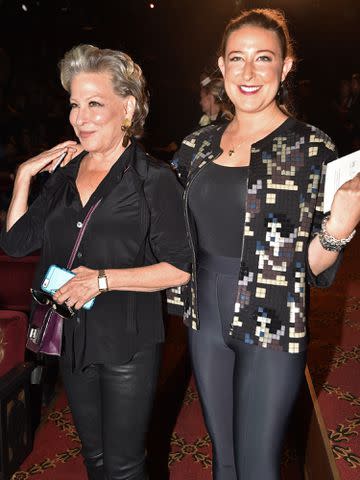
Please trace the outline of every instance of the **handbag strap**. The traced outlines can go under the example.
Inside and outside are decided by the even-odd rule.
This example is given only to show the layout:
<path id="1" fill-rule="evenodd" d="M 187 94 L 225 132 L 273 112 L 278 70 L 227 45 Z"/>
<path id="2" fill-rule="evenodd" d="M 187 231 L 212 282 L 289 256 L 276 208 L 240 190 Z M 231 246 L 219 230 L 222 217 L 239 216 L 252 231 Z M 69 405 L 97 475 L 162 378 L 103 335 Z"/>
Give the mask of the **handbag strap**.
<path id="1" fill-rule="evenodd" d="M 67 269 L 71 270 L 72 265 L 76 254 L 88 223 L 93 213 L 100 203 L 102 199 L 101 197 L 89 210 L 83 222 L 79 232 L 75 243 L 70 257 L 67 265 Z"/>

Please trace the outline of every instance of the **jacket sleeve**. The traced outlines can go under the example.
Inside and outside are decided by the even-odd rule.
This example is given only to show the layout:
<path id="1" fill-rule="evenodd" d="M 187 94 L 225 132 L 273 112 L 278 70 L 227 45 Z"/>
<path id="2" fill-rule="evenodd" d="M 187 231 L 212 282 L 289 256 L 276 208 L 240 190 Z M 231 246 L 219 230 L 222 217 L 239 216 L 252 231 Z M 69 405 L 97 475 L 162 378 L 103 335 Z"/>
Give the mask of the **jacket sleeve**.
<path id="1" fill-rule="evenodd" d="M 325 146 L 324 147 L 325 152 L 321 170 L 319 190 L 318 192 L 313 220 L 310 237 L 310 242 L 318 234 L 321 229 L 321 224 L 325 214 L 323 212 L 324 190 L 326 171 L 326 165 L 337 158 L 337 153 L 332 143 L 333 149 Z M 342 262 L 343 252 L 340 252 L 334 264 L 317 276 L 312 272 L 308 261 L 308 255 L 306 255 L 307 278 L 309 285 L 319 287 L 329 287 L 333 282 L 337 272 Z"/>
<path id="2" fill-rule="evenodd" d="M 151 218 L 150 223 L 150 242 L 154 255 L 159 262 L 167 262 L 184 271 L 190 272 L 191 268 L 191 253 L 187 238 L 183 210 L 182 197 L 183 189 L 176 177 L 176 176 L 169 166 L 164 164 L 164 165 L 150 167 L 148 177 L 144 185 L 144 189 L 146 198 L 150 211 Z"/>
<path id="3" fill-rule="evenodd" d="M 47 180 L 38 196 L 30 206 L 26 213 L 21 217 L 17 221 L 7 233 L 5 224 L 1 229 L 0 234 L 0 246 L 8 255 L 16 257 L 21 257 L 41 248 L 43 243 L 43 236 L 45 220 L 50 206 L 52 197 L 61 184 L 61 179 L 57 172 Z"/>
<path id="4" fill-rule="evenodd" d="M 203 130 L 198 130 L 185 138 L 182 142 L 179 150 L 175 153 L 173 158 L 171 162 L 172 167 L 174 168 L 180 181 L 183 186 L 187 185 L 186 184 L 190 169 L 196 153 L 197 140 Z"/>

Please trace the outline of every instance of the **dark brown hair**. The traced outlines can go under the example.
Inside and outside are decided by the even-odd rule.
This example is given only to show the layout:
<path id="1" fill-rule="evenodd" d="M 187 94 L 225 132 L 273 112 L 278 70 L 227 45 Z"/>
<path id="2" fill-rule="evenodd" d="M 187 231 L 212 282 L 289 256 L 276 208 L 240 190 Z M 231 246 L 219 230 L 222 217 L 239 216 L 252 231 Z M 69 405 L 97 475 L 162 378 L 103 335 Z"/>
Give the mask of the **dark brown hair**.
<path id="1" fill-rule="evenodd" d="M 228 39 L 231 34 L 241 28 L 241 27 L 250 25 L 273 31 L 277 34 L 280 44 L 283 58 L 290 57 L 295 60 L 295 56 L 293 48 L 293 44 L 290 36 L 286 20 L 284 15 L 280 10 L 274 9 L 259 9 L 244 10 L 241 15 L 231 20 L 226 27 L 223 35 L 220 54 L 224 56 Z"/>

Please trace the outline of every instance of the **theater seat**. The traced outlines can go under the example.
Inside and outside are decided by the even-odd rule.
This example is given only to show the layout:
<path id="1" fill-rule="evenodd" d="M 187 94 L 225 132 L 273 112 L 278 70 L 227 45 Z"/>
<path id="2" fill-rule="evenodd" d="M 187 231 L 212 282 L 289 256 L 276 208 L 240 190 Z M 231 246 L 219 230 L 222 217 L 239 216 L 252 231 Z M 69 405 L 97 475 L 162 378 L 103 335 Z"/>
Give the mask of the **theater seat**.
<path id="1" fill-rule="evenodd" d="M 0 250 L 0 280 L 1 284 L 0 293 L 0 309 L 17 310 L 25 312 L 29 312 L 31 299 L 30 294 L 30 288 L 33 279 L 36 266 L 39 260 L 39 254 L 34 254 L 19 258 L 10 257 Z"/>
<path id="2" fill-rule="evenodd" d="M 18 468 L 32 449 L 33 443 L 33 430 L 31 422 L 30 391 L 30 379 L 33 368 L 33 363 L 24 361 L 26 336 L 28 321 L 27 315 L 23 312 L 11 310 L 0 310 L 0 479 L 5 480 L 10 480 L 11 476 Z"/>

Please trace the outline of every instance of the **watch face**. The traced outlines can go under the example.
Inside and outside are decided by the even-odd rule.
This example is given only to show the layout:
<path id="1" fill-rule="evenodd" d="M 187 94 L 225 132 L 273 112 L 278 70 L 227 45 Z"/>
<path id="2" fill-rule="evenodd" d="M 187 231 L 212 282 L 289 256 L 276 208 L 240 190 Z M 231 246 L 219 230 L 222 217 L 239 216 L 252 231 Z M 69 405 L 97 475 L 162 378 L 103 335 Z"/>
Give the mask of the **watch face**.
<path id="1" fill-rule="evenodd" d="M 107 280 L 106 277 L 98 277 L 98 282 L 99 290 L 107 290 L 108 286 L 107 284 Z"/>

